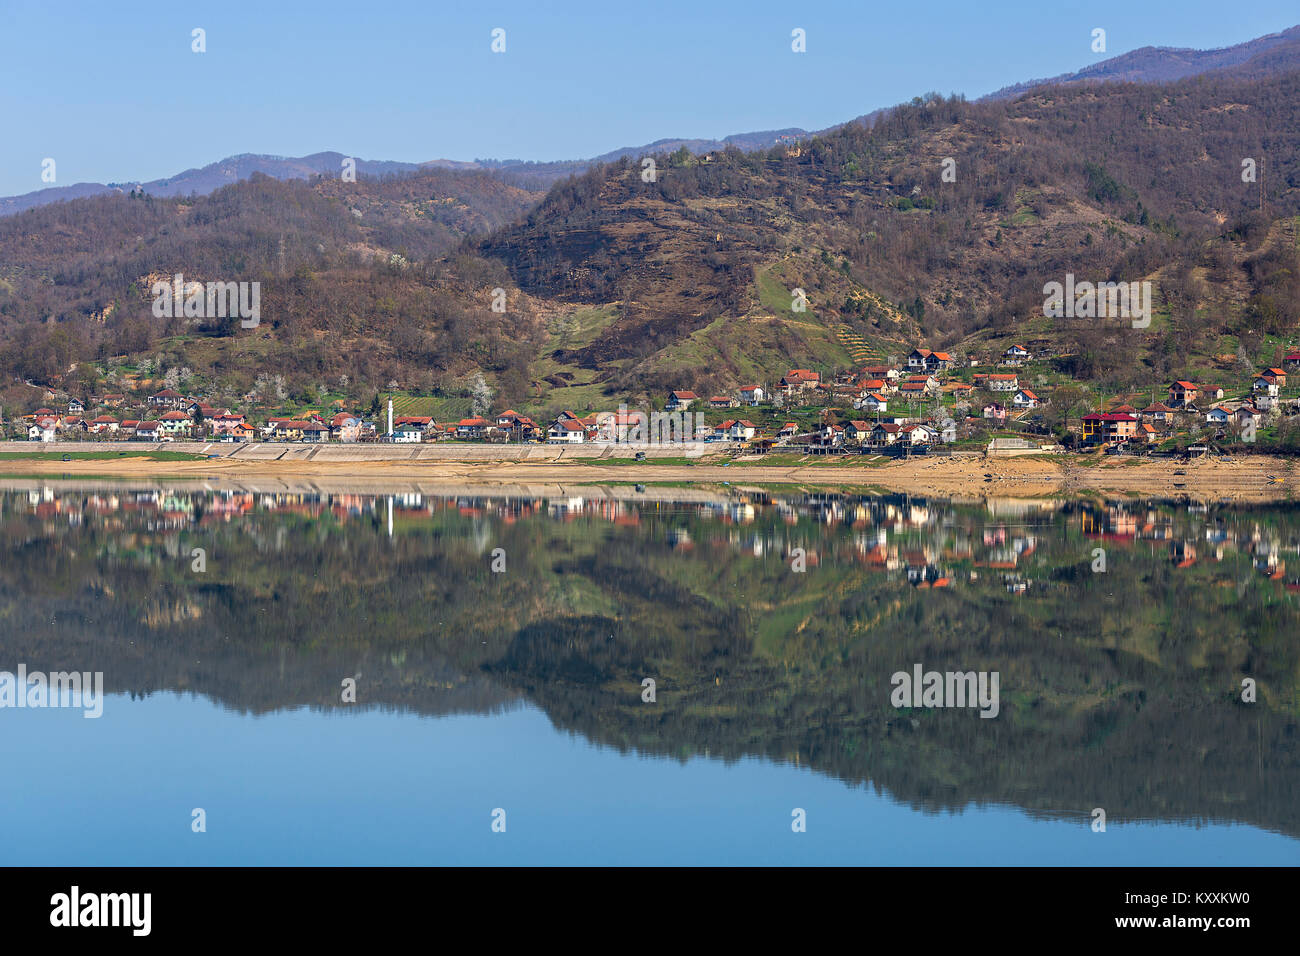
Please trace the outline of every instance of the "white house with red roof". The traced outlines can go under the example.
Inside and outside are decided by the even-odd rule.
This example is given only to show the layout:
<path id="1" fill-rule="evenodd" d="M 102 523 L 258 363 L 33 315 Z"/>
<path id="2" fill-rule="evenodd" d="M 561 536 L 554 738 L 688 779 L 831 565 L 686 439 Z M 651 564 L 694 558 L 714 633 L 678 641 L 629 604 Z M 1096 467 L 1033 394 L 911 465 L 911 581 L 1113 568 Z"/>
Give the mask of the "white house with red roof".
<path id="1" fill-rule="evenodd" d="M 1022 388 L 1017 391 L 1013 399 L 1013 403 L 1014 407 L 1022 409 L 1030 409 L 1038 407 L 1041 403 L 1040 399 L 1031 390 Z"/>
<path id="2" fill-rule="evenodd" d="M 561 415 L 549 427 L 547 433 L 547 443 L 565 443 L 572 444 L 583 443 L 586 439 L 587 430 L 581 420 L 574 417 L 568 417 Z"/>

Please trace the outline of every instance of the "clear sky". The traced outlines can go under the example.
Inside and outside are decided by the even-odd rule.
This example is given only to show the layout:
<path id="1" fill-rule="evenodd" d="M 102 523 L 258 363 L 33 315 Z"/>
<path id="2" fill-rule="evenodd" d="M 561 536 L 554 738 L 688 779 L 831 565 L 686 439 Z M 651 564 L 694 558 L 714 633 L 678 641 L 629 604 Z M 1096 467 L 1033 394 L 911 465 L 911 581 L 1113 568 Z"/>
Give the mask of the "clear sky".
<path id="1" fill-rule="evenodd" d="M 330 149 L 367 159 L 582 158 L 667 137 L 708 137 L 791 126 L 819 129 L 932 90 L 978 96 L 1017 81 L 1060 74 L 1145 45 L 1220 48 L 1300 23 L 1296 0 L 1224 3 L 1219 0 L 1011 0 L 993 5 L 957 0 L 904 3 L 749 0 L 601 0 L 492 2 L 277 0 L 178 3 L 174 0 L 0 0 L 0 196 L 40 190 L 42 159 L 56 159 L 57 183 L 152 180 L 241 152 L 299 155 Z M 806 30 L 807 53 L 791 52 L 791 30 Z M 206 53 L 191 52 L 191 30 L 206 30 Z M 1091 51 L 1095 27 L 1107 30 L 1106 54 Z M 491 52 L 491 31 L 505 29 L 506 52 Z"/>

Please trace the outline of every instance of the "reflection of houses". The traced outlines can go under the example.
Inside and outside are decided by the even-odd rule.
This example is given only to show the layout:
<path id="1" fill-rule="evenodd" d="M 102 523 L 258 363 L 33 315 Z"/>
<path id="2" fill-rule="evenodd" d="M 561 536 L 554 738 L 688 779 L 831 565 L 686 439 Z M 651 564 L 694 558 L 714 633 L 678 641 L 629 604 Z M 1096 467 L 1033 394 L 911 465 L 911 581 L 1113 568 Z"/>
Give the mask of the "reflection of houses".
<path id="1" fill-rule="evenodd" d="M 915 566 L 909 564 L 906 568 L 906 576 L 908 583 L 915 587 L 921 588 L 926 587 L 946 587 L 950 582 L 950 578 L 939 568 L 930 564 Z"/>
<path id="2" fill-rule="evenodd" d="M 1170 543 L 1170 559 L 1179 568 L 1189 567 L 1194 564 L 1197 558 L 1196 547 L 1192 541 L 1174 541 Z"/>

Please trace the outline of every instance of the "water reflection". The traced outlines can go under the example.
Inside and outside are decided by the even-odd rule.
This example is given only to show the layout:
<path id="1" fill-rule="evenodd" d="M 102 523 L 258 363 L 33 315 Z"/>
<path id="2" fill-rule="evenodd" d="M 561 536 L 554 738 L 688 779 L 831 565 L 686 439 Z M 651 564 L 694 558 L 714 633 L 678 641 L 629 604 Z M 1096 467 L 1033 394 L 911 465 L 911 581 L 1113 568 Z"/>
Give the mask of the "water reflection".
<path id="1" fill-rule="evenodd" d="M 1163 501 L 951 501 L 828 494 L 690 494 L 611 488 L 547 496 L 385 495 L 99 486 L 93 490 L 46 487 L 0 494 L 0 670 L 21 661 L 50 670 L 103 671 L 109 693 L 197 692 L 236 712 L 261 713 L 302 707 L 341 712 L 340 680 L 358 680 L 358 710 L 407 714 L 500 713 L 529 703 L 556 726 L 622 752 L 729 760 L 757 757 L 816 770 L 929 811 L 1000 802 L 1051 818 L 1078 820 L 1103 805 L 1112 819 L 1236 821 L 1297 835 L 1297 581 L 1300 511 L 1289 507 L 1204 507 Z M 893 708 L 889 675 L 918 663 L 933 669 L 1000 673 L 1002 708 L 993 721 L 963 710 Z M 657 682 L 653 706 L 641 699 L 646 677 Z M 1254 682 L 1256 701 L 1242 701 L 1243 681 Z"/>

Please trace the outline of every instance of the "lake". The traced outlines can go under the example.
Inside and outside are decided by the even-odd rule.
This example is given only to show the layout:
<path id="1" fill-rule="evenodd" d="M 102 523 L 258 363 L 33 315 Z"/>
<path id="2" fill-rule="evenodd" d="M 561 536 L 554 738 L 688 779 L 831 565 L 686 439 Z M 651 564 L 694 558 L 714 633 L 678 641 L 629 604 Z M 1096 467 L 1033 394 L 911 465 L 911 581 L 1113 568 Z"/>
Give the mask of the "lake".
<path id="1" fill-rule="evenodd" d="M 775 490 L 726 493 L 613 485 L 537 495 L 418 491 L 384 494 L 33 480 L 0 491 L 0 755 L 6 763 L 1 830 L 8 864 L 519 864 L 1294 865 L 1300 861 L 1300 695 L 1300 508 L 1190 505 L 1179 501 L 942 500 Z"/>

